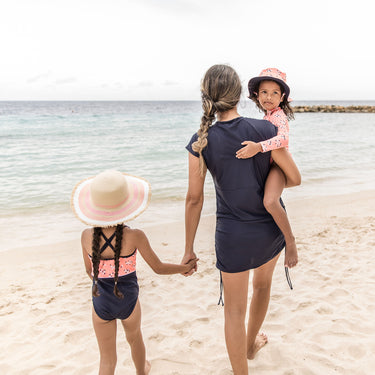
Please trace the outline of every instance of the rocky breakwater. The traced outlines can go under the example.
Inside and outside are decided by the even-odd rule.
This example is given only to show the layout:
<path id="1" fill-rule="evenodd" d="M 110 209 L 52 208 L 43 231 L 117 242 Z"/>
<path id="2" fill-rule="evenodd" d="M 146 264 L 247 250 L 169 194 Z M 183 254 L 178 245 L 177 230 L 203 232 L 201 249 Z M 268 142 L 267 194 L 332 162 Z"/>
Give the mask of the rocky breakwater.
<path id="1" fill-rule="evenodd" d="M 357 105 L 359 106 L 354 105 L 350 106 L 328 105 L 314 105 L 312 106 L 294 106 L 292 110 L 296 113 L 311 112 L 321 112 L 344 113 L 375 113 L 375 106 L 369 106 Z"/>

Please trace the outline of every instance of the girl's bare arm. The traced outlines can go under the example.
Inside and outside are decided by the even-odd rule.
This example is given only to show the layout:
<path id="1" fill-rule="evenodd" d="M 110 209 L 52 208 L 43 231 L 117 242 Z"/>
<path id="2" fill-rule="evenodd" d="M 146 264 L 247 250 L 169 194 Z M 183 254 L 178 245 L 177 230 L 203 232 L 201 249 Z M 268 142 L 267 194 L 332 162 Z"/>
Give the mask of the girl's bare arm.
<path id="1" fill-rule="evenodd" d="M 90 243 L 91 236 L 91 232 L 90 229 L 87 229 L 82 232 L 81 239 L 81 241 L 82 253 L 86 272 L 92 281 L 93 278 L 92 273 L 92 266 L 87 247 L 87 244 Z"/>
<path id="2" fill-rule="evenodd" d="M 152 269 L 155 273 L 167 275 L 168 274 L 175 274 L 179 273 L 183 274 L 188 272 L 196 266 L 197 259 L 192 259 L 186 264 L 179 264 L 165 263 L 160 260 L 156 253 L 152 249 L 147 237 L 143 231 L 134 228 L 133 233 L 133 239 L 132 241 L 146 262 Z"/>

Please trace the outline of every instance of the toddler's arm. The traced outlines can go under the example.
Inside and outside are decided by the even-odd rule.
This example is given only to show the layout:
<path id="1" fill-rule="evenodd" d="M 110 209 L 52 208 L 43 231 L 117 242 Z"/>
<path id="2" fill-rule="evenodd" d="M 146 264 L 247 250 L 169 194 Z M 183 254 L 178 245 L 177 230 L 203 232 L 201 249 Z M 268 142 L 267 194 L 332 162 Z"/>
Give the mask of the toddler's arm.
<path id="1" fill-rule="evenodd" d="M 270 118 L 271 123 L 275 125 L 278 129 L 277 135 L 274 137 L 264 141 L 260 142 L 262 150 L 261 152 L 265 152 L 270 151 L 284 147 L 288 148 L 289 140 L 289 125 L 288 120 L 286 116 L 283 111 L 279 111 Z"/>
<path id="2" fill-rule="evenodd" d="M 271 116 L 269 120 L 272 123 L 278 128 L 278 134 L 274 137 L 258 143 L 250 141 L 245 141 L 240 143 L 246 147 L 239 149 L 236 153 L 236 157 L 240 159 L 250 158 L 254 156 L 260 152 L 266 152 L 285 147 L 287 148 L 289 143 L 289 125 L 288 120 L 285 113 L 280 110 Z"/>

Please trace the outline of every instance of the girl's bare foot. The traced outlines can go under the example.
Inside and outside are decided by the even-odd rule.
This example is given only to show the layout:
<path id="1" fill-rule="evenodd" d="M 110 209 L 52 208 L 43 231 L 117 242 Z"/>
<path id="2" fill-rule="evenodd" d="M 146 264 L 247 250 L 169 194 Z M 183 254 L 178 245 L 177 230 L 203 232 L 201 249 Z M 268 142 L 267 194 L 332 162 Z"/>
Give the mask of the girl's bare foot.
<path id="1" fill-rule="evenodd" d="M 268 340 L 267 336 L 263 333 L 258 333 L 258 335 L 257 335 L 254 343 L 252 348 L 248 349 L 247 356 L 248 359 L 250 360 L 254 359 L 256 354 L 261 348 L 267 344 Z"/>
<path id="2" fill-rule="evenodd" d="M 286 243 L 285 250 L 285 259 L 284 263 L 285 267 L 287 267 L 291 268 L 297 265 L 298 261 L 298 254 L 296 244 L 294 239 L 293 241 Z"/>

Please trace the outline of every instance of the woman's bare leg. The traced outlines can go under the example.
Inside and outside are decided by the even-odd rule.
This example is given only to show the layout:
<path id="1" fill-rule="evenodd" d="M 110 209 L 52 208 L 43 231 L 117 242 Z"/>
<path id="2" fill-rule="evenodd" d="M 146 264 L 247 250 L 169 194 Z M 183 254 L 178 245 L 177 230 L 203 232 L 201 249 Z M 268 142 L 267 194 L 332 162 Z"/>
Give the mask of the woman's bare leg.
<path id="1" fill-rule="evenodd" d="M 248 285 L 249 279 L 249 271 L 237 273 L 228 273 L 222 272 L 222 278 L 224 289 L 224 294 L 225 336 L 227 349 L 234 375 L 247 375 L 248 373 L 247 355 L 246 336 L 245 319 L 247 307 Z"/>
<path id="2" fill-rule="evenodd" d="M 137 375 L 145 375 L 149 374 L 151 365 L 146 359 L 146 352 L 141 330 L 141 309 L 139 299 L 131 315 L 126 319 L 121 321 L 124 328 L 127 340 L 130 346 L 132 358 L 135 366 Z"/>
<path id="3" fill-rule="evenodd" d="M 97 316 L 93 308 L 92 312 L 92 316 L 93 324 L 99 348 L 100 354 L 100 360 L 99 375 L 114 375 L 117 360 L 116 345 L 116 335 L 117 329 L 116 320 L 108 321 L 103 320 Z"/>
<path id="4" fill-rule="evenodd" d="M 286 246 L 285 247 L 285 260 L 284 265 L 288 267 L 294 267 L 298 262 L 298 254 L 295 239 L 287 215 L 280 202 L 280 198 L 283 190 L 285 187 L 285 177 L 282 171 L 277 165 L 273 164 L 268 175 L 265 186 L 264 200 L 263 202 L 266 209 L 271 215 L 285 237 Z"/>
<path id="5" fill-rule="evenodd" d="M 247 359 L 253 359 L 258 351 L 267 343 L 267 336 L 259 333 L 261 327 L 264 321 L 268 309 L 273 272 L 279 256 L 278 255 L 265 264 L 255 269 L 253 277 L 253 293 L 250 305 L 249 317 L 247 333 Z"/>

